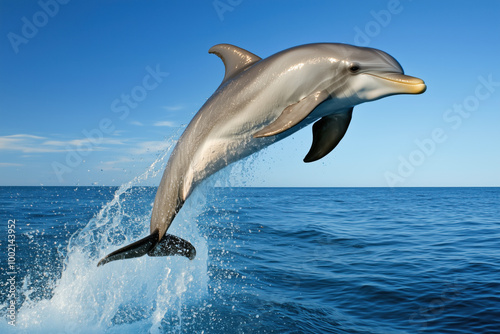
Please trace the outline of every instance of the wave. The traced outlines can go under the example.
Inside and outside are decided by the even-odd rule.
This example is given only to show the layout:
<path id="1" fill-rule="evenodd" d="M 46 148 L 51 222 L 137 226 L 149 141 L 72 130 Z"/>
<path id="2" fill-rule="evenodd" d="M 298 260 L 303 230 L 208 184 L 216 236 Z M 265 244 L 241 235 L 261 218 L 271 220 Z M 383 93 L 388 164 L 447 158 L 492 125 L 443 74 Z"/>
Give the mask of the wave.
<path id="1" fill-rule="evenodd" d="M 59 333 L 88 333 L 105 332 L 114 333 L 161 332 L 182 327 L 182 314 L 194 303 L 198 303 L 207 293 L 208 276 L 207 271 L 208 252 L 207 241 L 198 232 L 197 218 L 201 211 L 205 200 L 200 191 L 194 193 L 176 219 L 177 223 L 172 226 L 171 232 L 190 241 L 197 248 L 197 256 L 192 262 L 182 257 L 145 257 L 114 262 L 98 268 L 97 263 L 100 258 L 118 248 L 149 234 L 149 220 L 153 202 L 151 196 L 145 196 L 141 186 L 143 182 L 163 171 L 168 155 L 176 141 L 170 139 L 168 148 L 163 151 L 145 172 L 119 187 L 112 198 L 84 227 L 73 234 L 64 253 L 64 264 L 58 280 L 42 286 L 28 276 L 24 278 L 22 288 L 18 293 L 23 301 L 16 316 L 16 328 L 9 325 L 6 319 L 0 320 L 0 332 Z M 43 299 L 34 297 L 38 295 L 50 295 Z M 38 256 L 43 256 L 43 249 L 39 249 Z M 3 304 L 2 314 L 8 305 Z"/>

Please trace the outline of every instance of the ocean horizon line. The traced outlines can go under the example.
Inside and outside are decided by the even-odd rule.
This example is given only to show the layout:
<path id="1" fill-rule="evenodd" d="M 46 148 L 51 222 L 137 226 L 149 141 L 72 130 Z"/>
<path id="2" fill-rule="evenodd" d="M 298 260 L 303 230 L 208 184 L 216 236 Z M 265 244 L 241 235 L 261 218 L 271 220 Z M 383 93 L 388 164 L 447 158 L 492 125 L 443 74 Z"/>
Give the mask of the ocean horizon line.
<path id="1" fill-rule="evenodd" d="M 213 186 L 213 188 L 253 188 L 257 189 L 261 188 L 266 189 L 270 189 L 274 188 L 278 189 L 283 188 L 283 189 L 290 188 L 304 188 L 310 189 L 314 188 L 323 189 L 333 188 L 346 189 L 358 188 L 363 189 L 375 188 L 386 189 L 407 189 L 416 188 L 414 189 L 423 188 L 485 188 L 500 188 L 500 186 L 453 186 L 399 186 L 395 187 L 383 186 L 295 186 L 290 186 Z M 92 187 L 99 188 L 97 187 L 106 188 L 118 188 L 122 185 L 0 185 L 0 188 L 14 187 L 35 188 L 79 188 L 83 187 L 88 188 Z M 130 188 L 156 188 L 159 186 L 149 185 L 137 185 Z"/>

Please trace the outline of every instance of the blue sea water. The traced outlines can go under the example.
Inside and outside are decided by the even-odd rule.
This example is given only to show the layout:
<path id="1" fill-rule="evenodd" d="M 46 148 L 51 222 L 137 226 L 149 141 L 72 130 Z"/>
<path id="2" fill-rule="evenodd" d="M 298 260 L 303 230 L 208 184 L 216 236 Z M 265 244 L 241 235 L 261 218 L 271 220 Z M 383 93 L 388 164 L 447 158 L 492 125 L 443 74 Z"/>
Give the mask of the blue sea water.
<path id="1" fill-rule="evenodd" d="M 216 188 L 208 185 L 196 190 L 168 232 L 191 241 L 198 250 L 194 261 L 179 257 L 140 258 L 113 262 L 97 269 L 96 264 L 102 255 L 149 234 L 149 219 L 156 188 L 129 185 L 119 187 L 0 187 L 0 260 L 2 289 L 0 299 L 0 333 L 372 333 L 500 333 L 500 188 Z M 9 267 L 9 235 L 15 235 L 15 253 Z M 16 226 L 9 231 L 7 226 L 13 219 Z M 14 300 L 15 313 L 8 309 Z M 14 319 L 15 327 L 8 323 Z"/>

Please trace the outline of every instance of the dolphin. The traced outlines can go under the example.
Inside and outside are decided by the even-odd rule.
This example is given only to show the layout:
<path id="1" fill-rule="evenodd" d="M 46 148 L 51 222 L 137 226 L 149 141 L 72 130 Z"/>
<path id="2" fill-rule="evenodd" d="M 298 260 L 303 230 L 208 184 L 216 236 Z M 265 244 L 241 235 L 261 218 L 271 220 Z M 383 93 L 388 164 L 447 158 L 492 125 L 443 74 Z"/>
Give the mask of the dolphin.
<path id="1" fill-rule="evenodd" d="M 155 198 L 150 223 L 150 235 L 111 253 L 99 261 L 98 266 L 120 259 L 139 257 L 144 255 L 155 256 L 181 255 L 193 260 L 197 252 L 192 244 L 178 237 L 166 233 L 175 217 L 197 185 L 210 176 L 230 164 L 254 153 L 286 137 L 314 122 L 312 145 L 303 162 L 309 162 L 319 160 L 333 150 L 344 136 L 350 123 L 354 106 L 395 94 L 420 94 L 426 90 L 426 84 L 421 79 L 405 75 L 401 65 L 390 55 L 377 49 L 334 43 L 323 43 L 296 46 L 263 59 L 248 51 L 230 44 L 215 45 L 208 51 L 221 58 L 225 66 L 225 74 L 221 84 L 193 118 L 179 139 L 168 161 Z"/>

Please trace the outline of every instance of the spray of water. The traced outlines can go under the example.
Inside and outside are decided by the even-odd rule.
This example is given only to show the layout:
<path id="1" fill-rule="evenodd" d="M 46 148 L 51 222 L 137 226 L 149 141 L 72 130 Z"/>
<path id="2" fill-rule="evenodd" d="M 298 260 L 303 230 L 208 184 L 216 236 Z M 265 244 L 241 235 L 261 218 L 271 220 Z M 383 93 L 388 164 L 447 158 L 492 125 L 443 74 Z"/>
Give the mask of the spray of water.
<path id="1" fill-rule="evenodd" d="M 167 157 L 175 141 L 170 139 L 170 147 L 161 153 L 145 172 L 117 189 L 114 196 L 86 226 L 71 237 L 66 252 L 63 270 L 60 277 L 52 286 L 52 298 L 39 300 L 29 298 L 33 292 L 27 283 L 22 290 L 25 300 L 18 310 L 16 331 L 38 333 L 129 333 L 148 332 L 155 333 L 180 331 L 182 327 L 182 312 L 190 305 L 198 303 L 207 295 L 208 276 L 207 271 L 208 252 L 206 240 L 200 235 L 197 225 L 197 218 L 203 209 L 204 199 L 200 191 L 194 193 L 179 214 L 169 232 L 188 240 L 197 248 L 197 256 L 192 262 L 183 257 L 161 257 L 157 258 L 145 257 L 113 262 L 99 268 L 95 265 L 101 257 L 114 250 L 147 235 L 149 231 L 149 221 L 152 205 L 151 195 L 146 202 L 141 202 L 145 188 L 141 186 L 144 181 L 155 176 L 164 169 Z"/>

